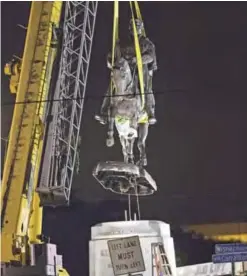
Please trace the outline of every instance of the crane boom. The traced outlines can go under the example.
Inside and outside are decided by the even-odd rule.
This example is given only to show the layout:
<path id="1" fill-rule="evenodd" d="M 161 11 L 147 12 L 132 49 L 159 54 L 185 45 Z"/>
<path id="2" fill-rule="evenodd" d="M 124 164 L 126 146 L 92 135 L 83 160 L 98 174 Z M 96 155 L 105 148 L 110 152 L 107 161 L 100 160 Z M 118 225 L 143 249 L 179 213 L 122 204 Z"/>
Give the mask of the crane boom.
<path id="1" fill-rule="evenodd" d="M 59 25 L 62 5 L 61 1 L 51 2 L 44 2 L 36 1 L 32 3 L 26 40 L 21 66 L 20 76 L 17 91 L 13 117 L 9 138 L 9 142 L 2 180 L 2 198 L 1 202 L 2 220 L 2 262 L 11 262 L 15 261 L 25 263 L 25 240 L 28 230 L 29 220 L 36 188 L 40 157 L 42 150 L 42 132 L 45 108 L 45 103 L 40 101 L 47 99 L 49 87 L 49 81 L 54 58 L 54 50 L 50 46 L 52 38 L 53 27 Z"/>
<path id="2" fill-rule="evenodd" d="M 49 115 L 50 119 L 47 128 L 45 142 L 45 148 L 38 190 L 41 200 L 41 204 L 55 206 L 69 203 L 71 188 L 76 165 L 78 161 L 78 149 L 80 142 L 80 130 L 87 80 L 89 66 L 93 39 L 95 22 L 98 3 L 97 1 L 65 1 L 65 11 L 63 23 L 63 38 L 59 71 L 57 82 L 52 104 Z"/>
<path id="3" fill-rule="evenodd" d="M 17 93 L 4 168 L 1 190 L 1 232 L 2 272 L 4 276 L 21 276 L 68 275 L 62 264 L 62 256 L 57 254 L 56 244 L 44 243 L 42 236 L 42 205 L 57 205 L 69 202 L 71 188 L 74 170 L 78 156 L 79 134 L 87 80 L 97 7 L 98 1 L 32 1 L 23 57 L 21 61 L 13 60 L 5 66 L 5 73 L 10 76 L 10 93 Z M 55 80 L 56 86 L 52 87 Z"/>

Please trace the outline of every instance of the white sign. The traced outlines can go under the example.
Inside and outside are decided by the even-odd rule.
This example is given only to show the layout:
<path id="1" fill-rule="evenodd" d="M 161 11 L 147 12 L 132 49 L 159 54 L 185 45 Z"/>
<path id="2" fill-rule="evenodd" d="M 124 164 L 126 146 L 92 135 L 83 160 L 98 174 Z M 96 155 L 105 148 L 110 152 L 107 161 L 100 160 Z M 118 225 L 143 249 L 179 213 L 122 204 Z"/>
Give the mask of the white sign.
<path id="1" fill-rule="evenodd" d="M 139 239 L 139 236 L 134 236 L 130 237 L 113 240 L 109 240 L 108 242 L 108 246 L 112 263 L 113 269 L 115 276 L 120 275 L 145 271 L 145 266 Z"/>

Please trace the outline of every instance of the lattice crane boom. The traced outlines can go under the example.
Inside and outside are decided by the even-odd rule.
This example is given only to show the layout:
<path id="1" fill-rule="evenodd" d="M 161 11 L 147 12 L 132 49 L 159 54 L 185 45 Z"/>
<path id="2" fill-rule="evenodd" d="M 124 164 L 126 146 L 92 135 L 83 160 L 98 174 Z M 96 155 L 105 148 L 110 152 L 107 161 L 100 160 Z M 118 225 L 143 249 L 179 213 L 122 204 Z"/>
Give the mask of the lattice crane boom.
<path id="1" fill-rule="evenodd" d="M 62 46 L 59 72 L 54 97 L 54 101 L 51 108 L 50 117 L 52 118 L 47 128 L 47 134 L 45 155 L 43 161 L 41 176 L 38 191 L 41 198 L 42 204 L 56 205 L 69 203 L 71 188 L 77 160 L 78 160 L 78 149 L 80 142 L 80 130 L 89 65 L 94 31 L 95 21 L 98 3 L 95 1 L 69 1 L 65 3 L 65 11 L 63 27 L 63 41 Z"/>

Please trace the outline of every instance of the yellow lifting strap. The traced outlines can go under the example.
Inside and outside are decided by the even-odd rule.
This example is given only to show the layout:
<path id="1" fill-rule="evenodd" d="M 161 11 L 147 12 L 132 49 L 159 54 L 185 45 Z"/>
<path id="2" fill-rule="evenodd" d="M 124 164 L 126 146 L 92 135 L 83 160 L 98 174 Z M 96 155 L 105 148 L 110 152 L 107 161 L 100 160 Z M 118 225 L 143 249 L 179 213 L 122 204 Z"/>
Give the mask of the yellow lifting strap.
<path id="1" fill-rule="evenodd" d="M 140 10 L 139 5 L 137 1 L 134 1 L 134 4 L 136 12 L 137 18 L 143 22 L 142 16 Z M 145 38 L 146 36 L 145 30 L 143 27 L 143 34 L 142 34 Z"/>
<path id="2" fill-rule="evenodd" d="M 114 66 L 115 52 L 116 48 L 116 44 L 119 38 L 119 4 L 118 0 L 115 0 L 114 2 L 114 6 L 113 23 L 113 32 L 112 49 L 112 61 L 111 65 L 112 67 Z M 113 83 L 111 78 L 110 93 L 111 97 L 112 96 L 113 90 Z"/>
<path id="3" fill-rule="evenodd" d="M 143 21 L 142 18 L 138 2 L 137 1 L 133 1 L 134 3 L 134 7 L 132 1 L 129 1 L 131 12 L 132 18 L 133 30 L 135 49 L 137 64 L 138 73 L 140 86 L 140 90 L 142 101 L 142 109 L 144 108 L 145 104 L 144 85 L 143 68 L 141 52 L 136 26 L 135 22 L 134 9 L 135 7 L 136 17 L 142 21 Z M 113 27 L 113 31 L 112 50 L 112 64 L 110 65 L 114 66 L 114 60 L 115 56 L 116 44 L 119 39 L 119 32 L 118 34 L 119 26 L 119 4 L 118 0 L 115 0 L 114 3 Z M 111 79 L 111 86 L 110 91 L 112 96 L 113 88 L 113 84 Z M 143 36 L 146 36 L 145 31 L 144 29 L 143 32 Z"/>
<path id="4" fill-rule="evenodd" d="M 139 78 L 140 90 L 142 101 L 142 109 L 144 109 L 145 103 L 144 85 L 143 68 L 141 51 L 140 47 L 139 40 L 138 36 L 135 22 L 135 18 L 134 14 L 133 5 L 132 1 L 129 1 L 132 17 L 133 30 L 134 36 L 134 40 L 135 48 L 137 63 L 138 74 Z M 136 0 L 135 3 L 135 7 L 138 18 L 142 20 L 141 17 L 139 6 Z"/>

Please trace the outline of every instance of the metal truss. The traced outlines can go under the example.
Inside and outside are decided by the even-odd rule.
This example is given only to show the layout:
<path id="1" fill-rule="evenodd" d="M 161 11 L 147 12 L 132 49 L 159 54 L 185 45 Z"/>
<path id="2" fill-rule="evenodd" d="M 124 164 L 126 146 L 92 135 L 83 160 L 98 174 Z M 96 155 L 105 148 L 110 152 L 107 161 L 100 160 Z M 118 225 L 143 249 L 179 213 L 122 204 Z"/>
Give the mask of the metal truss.
<path id="1" fill-rule="evenodd" d="M 47 205 L 51 205 L 68 204 L 70 196 L 73 177 L 79 159 L 78 154 L 78 150 L 80 142 L 80 128 L 84 102 L 88 71 L 90 60 L 93 37 L 98 1 L 65 1 L 65 5 L 63 31 L 63 38 L 59 70 L 53 104 L 50 109 L 50 113 L 46 120 L 50 120 L 47 124 L 45 146 L 45 150 L 43 158 L 42 170 L 40 176 L 39 186 L 37 190 L 40 195 L 42 204 Z"/>

